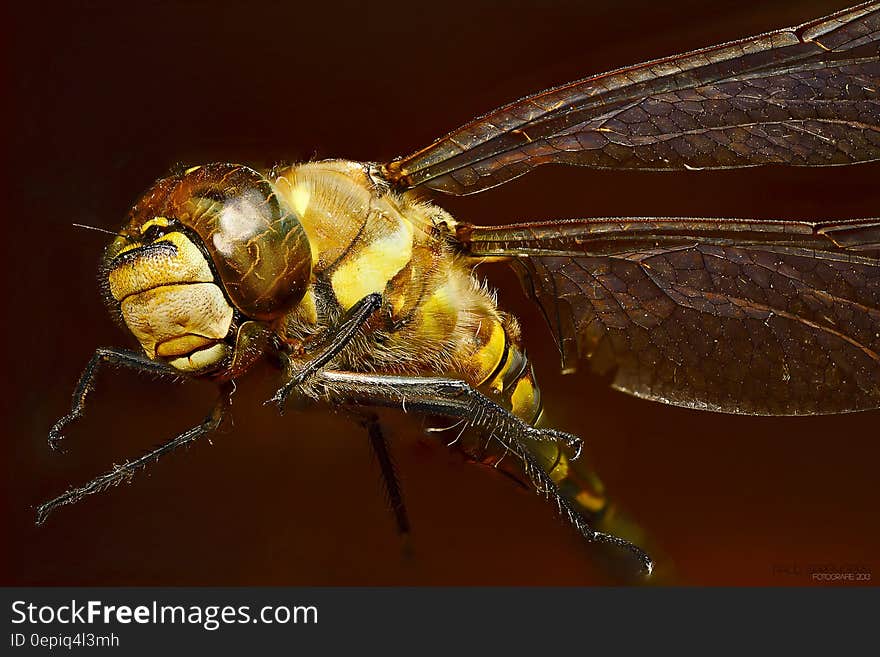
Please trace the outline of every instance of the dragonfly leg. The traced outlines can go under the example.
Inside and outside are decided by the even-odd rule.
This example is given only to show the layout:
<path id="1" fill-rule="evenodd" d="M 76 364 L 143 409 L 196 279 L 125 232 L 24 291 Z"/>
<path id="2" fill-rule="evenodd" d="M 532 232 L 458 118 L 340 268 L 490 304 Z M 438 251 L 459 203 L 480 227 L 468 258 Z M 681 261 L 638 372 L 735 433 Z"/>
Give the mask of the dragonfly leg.
<path id="1" fill-rule="evenodd" d="M 347 406 L 342 410 L 367 431 L 369 442 L 380 469 L 387 501 L 394 517 L 398 532 L 405 537 L 410 531 L 410 524 L 396 467 L 378 417 L 374 412 L 351 406 Z"/>
<path id="2" fill-rule="evenodd" d="M 471 427 L 497 440 L 512 454 L 520 459 L 525 473 L 539 493 L 554 502 L 560 512 L 587 541 L 611 544 L 629 552 L 636 560 L 643 574 L 649 575 L 653 568 L 653 561 L 641 548 L 617 536 L 594 529 L 575 507 L 560 491 L 529 446 L 529 441 L 544 440 L 561 441 L 575 449 L 581 444 L 575 437 L 560 431 L 535 428 L 520 419 L 462 380 L 434 377 L 422 377 L 359 373 L 324 370 L 314 374 L 312 383 L 330 399 L 337 403 L 398 408 L 424 413 L 465 419 Z"/>
<path id="3" fill-rule="evenodd" d="M 376 292 L 363 298 L 348 310 L 336 326 L 329 330 L 325 338 L 316 349 L 317 353 L 312 356 L 302 368 L 294 369 L 290 360 L 285 354 L 281 354 L 284 363 L 286 381 L 267 403 L 274 403 L 282 413 L 289 397 L 294 388 L 300 386 L 307 381 L 345 348 L 357 334 L 359 330 L 382 305 L 382 296 Z"/>
<path id="4" fill-rule="evenodd" d="M 62 431 L 69 424 L 83 415 L 87 397 L 94 388 L 94 384 L 100 365 L 104 363 L 125 367 L 140 372 L 163 376 L 180 376 L 173 369 L 163 363 L 153 361 L 146 357 L 131 351 L 106 348 L 98 348 L 83 371 L 73 393 L 70 412 L 57 421 L 50 430 L 48 436 L 49 447 L 58 450 L 60 442 L 64 437 Z"/>
<path id="5" fill-rule="evenodd" d="M 130 479 L 137 470 L 145 467 L 162 456 L 205 435 L 215 431 L 227 416 L 231 406 L 231 398 L 236 386 L 230 381 L 221 385 L 220 396 L 208 416 L 199 424 L 136 459 L 115 466 L 107 472 L 95 478 L 82 486 L 71 488 L 61 495 L 41 504 L 36 511 L 36 525 L 42 524 L 54 509 L 60 506 L 74 503 L 86 496 L 97 493 Z"/>

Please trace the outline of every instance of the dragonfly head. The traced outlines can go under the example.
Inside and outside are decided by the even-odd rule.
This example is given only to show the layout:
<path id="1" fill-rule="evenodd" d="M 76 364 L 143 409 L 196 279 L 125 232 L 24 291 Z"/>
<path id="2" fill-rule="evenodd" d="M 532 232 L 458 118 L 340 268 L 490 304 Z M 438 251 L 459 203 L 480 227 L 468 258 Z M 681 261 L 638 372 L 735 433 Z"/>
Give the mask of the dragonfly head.
<path id="1" fill-rule="evenodd" d="M 310 281 L 312 266 L 310 245 L 298 217 L 280 201 L 271 183 L 254 170 L 240 165 L 213 164 L 191 168 L 156 182 L 132 208 L 127 225 L 105 251 L 100 270 L 105 299 L 112 313 L 132 332 L 150 358 L 165 360 L 181 371 L 199 374 L 228 367 L 239 349 L 240 327 L 245 323 L 270 321 L 301 300 Z"/>

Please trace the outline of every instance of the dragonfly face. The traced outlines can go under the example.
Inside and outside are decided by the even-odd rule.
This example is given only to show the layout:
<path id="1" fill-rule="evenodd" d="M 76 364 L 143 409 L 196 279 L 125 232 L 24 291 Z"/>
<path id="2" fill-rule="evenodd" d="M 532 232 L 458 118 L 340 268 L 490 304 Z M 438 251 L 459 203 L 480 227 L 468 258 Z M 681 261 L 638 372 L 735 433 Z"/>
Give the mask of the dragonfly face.
<path id="1" fill-rule="evenodd" d="M 148 357 L 155 360 L 165 358 L 179 371 L 200 372 L 216 365 L 228 355 L 228 348 L 223 342 L 232 328 L 233 308 L 227 301 L 206 258 L 199 247 L 177 226 L 165 217 L 157 217 L 142 225 L 139 238 L 118 238 L 108 250 L 105 268 L 109 292 L 107 301 L 140 343 Z"/>
<path id="2" fill-rule="evenodd" d="M 585 538 L 629 548 L 650 571 L 650 559 L 618 535 L 601 482 L 578 458 L 579 440 L 565 433 L 537 428 L 542 402 L 517 323 L 473 276 L 473 267 L 486 260 L 510 262 L 547 318 L 568 371 L 585 359 L 623 391 L 667 404 L 734 413 L 774 415 L 831 413 L 880 408 L 880 220 L 783 221 L 688 218 L 603 218 L 484 227 L 459 223 L 437 205 L 417 199 L 426 190 L 459 196 L 483 191 L 549 163 L 623 169 L 715 169 L 763 165 L 838 166 L 880 159 L 880 4 L 868 3 L 804 25 L 596 76 L 533 95 L 481 117 L 409 156 L 379 165 L 334 160 L 256 171 L 240 165 L 216 164 L 196 167 L 157 182 L 132 209 L 128 225 L 107 251 L 104 263 L 108 304 L 137 338 L 144 353 L 99 350 L 82 377 L 71 412 L 52 429 L 52 441 L 80 413 L 98 363 L 108 361 L 161 374 L 182 372 L 223 382 L 238 376 L 264 354 L 282 362 L 283 384 L 273 400 L 282 406 L 293 391 L 348 407 L 389 406 L 456 418 L 485 435 L 496 450 L 472 449 L 471 457 L 494 463 L 510 453 L 522 476 L 552 498 Z M 136 462 L 132 468 L 216 428 L 228 408 L 229 387 L 207 421 Z M 128 471 L 115 470 L 42 506 L 40 516 L 118 481 Z M 409 528 L 392 468 L 383 471 L 400 529 Z M 388 461 L 378 425 L 361 417 L 382 464 Z"/>

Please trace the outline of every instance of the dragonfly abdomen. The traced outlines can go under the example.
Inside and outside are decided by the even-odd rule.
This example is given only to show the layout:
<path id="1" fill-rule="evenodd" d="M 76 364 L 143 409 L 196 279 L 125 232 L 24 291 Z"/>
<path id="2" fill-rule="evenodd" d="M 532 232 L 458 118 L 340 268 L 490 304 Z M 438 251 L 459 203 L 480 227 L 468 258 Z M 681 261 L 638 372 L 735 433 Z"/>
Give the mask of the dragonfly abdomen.
<path id="1" fill-rule="evenodd" d="M 487 365 L 492 364 L 491 368 L 486 375 L 478 380 L 477 384 L 485 389 L 519 418 L 533 425 L 537 423 L 542 409 L 540 391 L 536 383 L 533 369 L 520 343 L 518 323 L 511 315 L 501 314 L 499 318 L 492 321 L 489 331 L 490 337 L 482 348 L 475 352 L 474 358 L 482 364 L 485 372 Z"/>
<path id="2" fill-rule="evenodd" d="M 542 421 L 543 410 L 541 393 L 536 381 L 533 368 L 522 346 L 518 322 L 511 316 L 501 312 L 481 332 L 484 336 L 482 346 L 473 353 L 472 360 L 489 373 L 477 380 L 480 388 L 494 400 L 531 425 L 538 425 Z M 530 449 L 559 488 L 560 492 L 577 506 L 580 512 L 594 523 L 605 514 L 608 504 L 603 484 L 585 462 L 569 460 L 564 447 L 556 442 L 535 442 L 530 443 Z M 505 458 L 505 450 L 499 445 L 480 443 L 472 449 L 465 445 L 464 450 L 485 464 L 496 465 L 502 462 L 504 469 L 510 471 L 510 466 Z M 511 474 L 522 480 L 522 474 L 516 466 Z"/>

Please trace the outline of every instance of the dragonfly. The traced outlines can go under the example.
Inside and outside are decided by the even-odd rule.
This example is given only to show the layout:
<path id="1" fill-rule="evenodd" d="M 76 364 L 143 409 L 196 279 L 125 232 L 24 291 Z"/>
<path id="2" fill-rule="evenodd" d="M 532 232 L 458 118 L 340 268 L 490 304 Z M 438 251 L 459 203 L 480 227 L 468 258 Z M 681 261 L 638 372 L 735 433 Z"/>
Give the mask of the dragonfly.
<path id="1" fill-rule="evenodd" d="M 271 401 L 283 411 L 292 396 L 328 401 L 366 427 L 400 531 L 409 531 L 408 515 L 375 408 L 390 407 L 450 418 L 489 442 L 465 448 L 473 458 L 493 464 L 511 454 L 524 478 L 558 507 L 584 539 L 626 549 L 646 575 L 654 566 L 645 550 L 623 536 L 599 476 L 580 460 L 581 438 L 542 424 L 542 400 L 517 319 L 503 310 L 473 270 L 486 261 L 509 263 L 546 319 L 560 352 L 563 372 L 585 361 L 622 392 L 658 402 L 696 409 L 751 415 L 812 415 L 880 409 L 880 219 L 788 221 L 675 217 L 606 217 L 482 226 L 458 221 L 425 195 L 470 195 L 504 184 L 546 163 L 607 169 L 702 170 L 763 166 L 843 166 L 880 160 L 880 3 L 869 2 L 802 25 L 605 73 L 537 93 L 485 114 L 408 156 L 380 164 L 333 160 L 280 165 L 261 171 L 239 164 L 218 163 L 181 168 L 153 184 L 132 207 L 126 223 L 104 252 L 100 277 L 108 310 L 139 344 L 139 351 L 98 348 L 75 388 L 71 410 L 50 429 L 50 445 L 59 446 L 66 427 L 82 415 L 99 366 L 108 363 L 171 378 L 200 378 L 218 384 L 219 400 L 201 425 L 39 506 L 38 523 L 54 509 L 117 484 L 159 457 L 216 430 L 228 415 L 235 382 L 262 358 L 279 364 L 282 382 Z"/>

